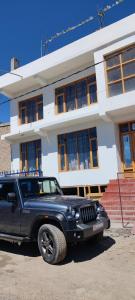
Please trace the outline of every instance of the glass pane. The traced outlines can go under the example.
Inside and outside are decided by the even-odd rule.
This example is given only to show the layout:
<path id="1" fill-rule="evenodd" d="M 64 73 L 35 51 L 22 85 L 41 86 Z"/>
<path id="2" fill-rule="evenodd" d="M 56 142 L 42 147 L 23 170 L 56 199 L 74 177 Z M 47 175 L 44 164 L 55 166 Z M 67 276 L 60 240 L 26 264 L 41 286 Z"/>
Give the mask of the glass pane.
<path id="1" fill-rule="evenodd" d="M 97 136 L 97 134 L 96 127 L 92 127 L 94 128 L 89 129 L 89 134 L 90 138 L 98 137 Z"/>
<path id="2" fill-rule="evenodd" d="M 107 67 L 112 67 L 116 65 L 120 64 L 120 56 L 118 55 L 114 55 L 113 57 L 106 59 Z"/>
<path id="3" fill-rule="evenodd" d="M 124 77 L 128 76 L 133 75 L 135 74 L 135 62 L 132 62 L 128 63 L 124 65 L 123 66 L 123 73 Z"/>
<path id="4" fill-rule="evenodd" d="M 87 84 L 92 83 L 96 82 L 96 76 L 94 75 L 89 77 L 87 82 L 89 83 Z"/>
<path id="5" fill-rule="evenodd" d="M 64 156 L 65 152 L 65 146 L 63 145 L 61 145 L 59 149 L 60 157 L 60 166 L 61 170 L 65 170 L 65 154 Z"/>
<path id="6" fill-rule="evenodd" d="M 27 110 L 23 109 L 21 111 L 21 124 L 25 124 L 26 122 L 26 111 Z"/>
<path id="7" fill-rule="evenodd" d="M 77 141 L 78 147 L 79 161 L 80 169 L 88 169 L 90 166 L 90 151 L 89 140 L 88 129 L 87 131 L 83 131 L 79 133 L 78 132 Z"/>
<path id="8" fill-rule="evenodd" d="M 122 53 L 122 60 L 123 62 L 134 59 L 135 57 L 135 46 L 134 48 L 126 49 L 124 53 Z"/>
<path id="9" fill-rule="evenodd" d="M 135 89 L 135 77 L 131 78 L 124 80 L 125 87 L 125 91 L 127 92 Z"/>
<path id="10" fill-rule="evenodd" d="M 72 134 L 67 134 L 67 150 L 68 164 L 69 170 L 77 170 L 78 168 L 77 152 L 77 142 L 76 135 L 71 133 Z"/>
<path id="11" fill-rule="evenodd" d="M 87 86 L 86 81 L 83 81 L 79 82 L 76 86 L 76 92 L 78 107 L 79 108 L 86 106 L 87 106 Z"/>
<path id="12" fill-rule="evenodd" d="M 36 146 L 35 142 L 31 142 L 27 144 L 27 156 L 28 166 L 28 170 L 31 171 L 36 169 Z"/>
<path id="13" fill-rule="evenodd" d="M 21 145 L 21 152 L 22 166 L 22 170 L 25 171 L 27 169 L 26 164 L 26 144 L 24 143 L 22 144 Z"/>
<path id="14" fill-rule="evenodd" d="M 124 135 L 122 136 L 123 150 L 123 157 L 124 163 L 126 168 L 128 168 L 132 167 L 132 158 L 131 149 L 130 140 L 130 136 L 128 135 Z"/>
<path id="15" fill-rule="evenodd" d="M 117 80 L 121 78 L 121 72 L 120 67 L 116 68 L 115 68 L 109 71 L 107 71 L 108 82 Z"/>
<path id="16" fill-rule="evenodd" d="M 122 86 L 122 82 L 118 82 L 113 84 L 108 85 L 109 92 L 109 96 L 113 96 L 123 93 Z"/>
<path id="17" fill-rule="evenodd" d="M 121 124 L 120 127 L 120 132 L 128 132 L 129 131 L 129 127 L 128 123 L 124 123 L 126 124 Z"/>
<path id="18" fill-rule="evenodd" d="M 98 102 L 97 101 L 97 89 L 96 82 L 95 84 L 89 85 L 89 89 L 90 101 L 91 104 L 94 103 Z"/>
<path id="19" fill-rule="evenodd" d="M 93 167 L 97 167 L 98 165 L 97 150 L 97 143 L 96 139 L 91 141 L 92 156 Z"/>
<path id="20" fill-rule="evenodd" d="M 38 120 L 44 119 L 43 118 L 43 103 L 42 102 L 38 104 Z"/>
<path id="21" fill-rule="evenodd" d="M 66 88 L 66 102 L 67 112 L 75 109 L 75 86 L 70 86 Z"/>
<path id="22" fill-rule="evenodd" d="M 134 131 L 135 131 L 135 122 L 132 122 L 131 125 L 131 130 Z"/>
<path id="23" fill-rule="evenodd" d="M 59 95 L 57 98 L 58 112 L 58 113 L 62 113 L 63 111 L 63 105 L 64 99 L 64 95 Z"/>
<path id="24" fill-rule="evenodd" d="M 58 137 L 58 143 L 60 144 L 64 144 L 65 142 L 65 138 L 64 134 L 59 136 Z"/>
<path id="25" fill-rule="evenodd" d="M 29 123 L 32 122 L 36 121 L 36 105 L 35 101 L 30 101 L 27 103 L 27 107 L 28 121 Z"/>

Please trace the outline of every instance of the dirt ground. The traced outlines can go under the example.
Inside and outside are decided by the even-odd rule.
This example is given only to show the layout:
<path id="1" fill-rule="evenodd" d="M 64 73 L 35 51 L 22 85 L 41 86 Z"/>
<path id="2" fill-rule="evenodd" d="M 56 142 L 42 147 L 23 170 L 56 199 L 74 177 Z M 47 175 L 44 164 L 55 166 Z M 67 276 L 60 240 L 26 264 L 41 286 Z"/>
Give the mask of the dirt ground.
<path id="1" fill-rule="evenodd" d="M 126 231 L 111 230 L 106 232 L 103 241 L 97 244 L 88 242 L 71 249 L 70 250 L 67 258 L 63 264 L 56 266 L 52 266 L 44 263 L 38 252 L 37 248 L 33 248 L 33 245 L 24 245 L 20 247 L 19 246 L 0 241 L 0 300 L 77 300 L 95 300 L 99 299 L 110 300 L 135 300 L 135 236 L 131 235 Z"/>

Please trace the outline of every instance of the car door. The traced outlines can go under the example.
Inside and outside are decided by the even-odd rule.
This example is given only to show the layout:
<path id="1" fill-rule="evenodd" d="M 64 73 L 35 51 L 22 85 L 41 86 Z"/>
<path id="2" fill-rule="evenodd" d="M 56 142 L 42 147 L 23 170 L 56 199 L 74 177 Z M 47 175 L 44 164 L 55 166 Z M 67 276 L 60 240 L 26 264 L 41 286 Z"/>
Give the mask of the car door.
<path id="1" fill-rule="evenodd" d="M 18 193 L 16 181 L 0 180 L 0 233 L 13 234 L 20 234 L 20 211 L 21 211 L 19 195 Z M 14 202 L 9 202 L 8 197 L 8 193 L 15 193 L 16 195 L 16 201 Z"/>

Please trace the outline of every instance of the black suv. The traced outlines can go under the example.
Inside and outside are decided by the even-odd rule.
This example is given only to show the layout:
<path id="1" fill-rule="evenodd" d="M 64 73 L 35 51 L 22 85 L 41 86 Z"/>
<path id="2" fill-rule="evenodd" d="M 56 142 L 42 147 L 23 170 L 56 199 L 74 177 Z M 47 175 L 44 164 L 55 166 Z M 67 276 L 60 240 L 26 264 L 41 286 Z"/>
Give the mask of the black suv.
<path id="1" fill-rule="evenodd" d="M 56 264 L 65 259 L 67 248 L 67 244 L 85 240 L 91 238 L 92 236 L 101 237 L 104 229 L 109 228 L 110 224 L 110 221 L 102 205 L 97 201 L 88 200 L 82 197 L 74 196 L 64 196 L 56 178 L 52 177 L 16 177 L 6 177 L 0 178 L 0 239 L 18 243 L 19 244 L 26 241 L 37 241 L 40 252 L 45 261 L 51 264 Z"/>

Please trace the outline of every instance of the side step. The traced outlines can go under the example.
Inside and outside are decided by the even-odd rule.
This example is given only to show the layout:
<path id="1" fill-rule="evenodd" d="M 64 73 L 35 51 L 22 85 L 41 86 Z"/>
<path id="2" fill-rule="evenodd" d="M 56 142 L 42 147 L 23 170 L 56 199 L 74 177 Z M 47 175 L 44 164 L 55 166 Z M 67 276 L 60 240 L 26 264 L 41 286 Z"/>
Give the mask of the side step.
<path id="1" fill-rule="evenodd" d="M 19 244 L 23 242 L 29 242 L 30 240 L 31 239 L 27 237 L 17 236 L 6 234 L 0 233 L 0 240 L 3 240 L 16 243 L 20 243 Z"/>

